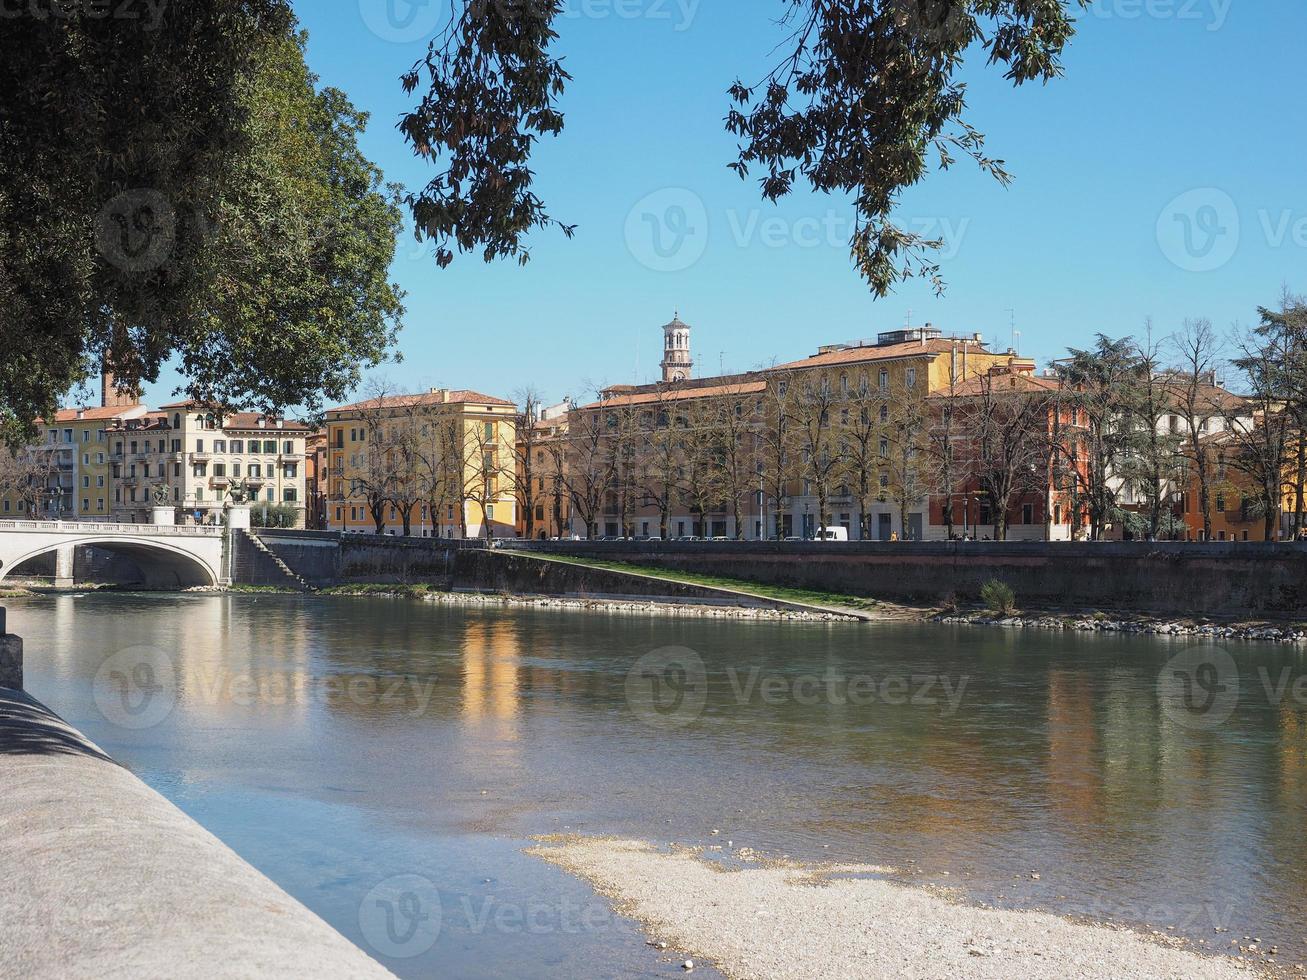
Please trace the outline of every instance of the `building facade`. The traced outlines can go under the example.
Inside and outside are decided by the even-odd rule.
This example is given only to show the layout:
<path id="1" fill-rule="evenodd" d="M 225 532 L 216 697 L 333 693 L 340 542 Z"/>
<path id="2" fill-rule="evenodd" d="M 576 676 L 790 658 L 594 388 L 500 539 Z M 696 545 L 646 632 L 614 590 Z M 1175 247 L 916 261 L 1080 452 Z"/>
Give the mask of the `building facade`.
<path id="1" fill-rule="evenodd" d="M 149 523 L 156 503 L 171 503 L 181 523 L 220 524 L 225 508 L 238 497 L 252 505 L 255 522 L 305 526 L 305 443 L 310 430 L 305 425 L 248 412 L 221 414 L 190 401 L 176 403 L 134 418 L 123 420 L 109 430 L 114 520 Z"/>
<path id="2" fill-rule="evenodd" d="M 515 537 L 518 519 L 514 482 L 517 408 L 511 401 L 468 390 L 433 389 L 423 394 L 382 396 L 328 410 L 326 414 L 327 448 L 327 528 L 346 532 L 403 534 L 444 538 Z"/>

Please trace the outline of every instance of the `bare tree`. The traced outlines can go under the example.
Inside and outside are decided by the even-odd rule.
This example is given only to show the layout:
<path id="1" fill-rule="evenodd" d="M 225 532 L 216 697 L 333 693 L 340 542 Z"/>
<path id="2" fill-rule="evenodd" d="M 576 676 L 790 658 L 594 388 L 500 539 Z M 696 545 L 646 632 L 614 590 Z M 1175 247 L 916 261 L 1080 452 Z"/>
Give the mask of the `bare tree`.
<path id="1" fill-rule="evenodd" d="M 910 507 L 928 496 L 931 486 L 928 469 L 929 457 L 921 451 L 930 427 L 924 386 L 909 385 L 902 379 L 892 384 L 888 401 L 887 420 L 882 430 L 886 450 L 883 462 L 889 477 L 888 491 L 899 511 L 902 538 L 908 539 L 908 512 Z"/>
<path id="2" fill-rule="evenodd" d="M 818 507 L 816 526 L 819 532 L 827 527 L 829 501 L 836 476 L 844 466 L 835 412 L 839 410 L 837 395 L 832 391 L 828 376 L 805 378 L 798 382 L 793 417 L 796 443 L 800 454 L 800 472 L 808 485 L 806 495 L 816 496 Z"/>
<path id="3" fill-rule="evenodd" d="M 721 502 L 720 466 L 716 457 L 719 443 L 713 428 L 716 422 L 716 411 L 706 399 L 687 399 L 678 414 L 682 424 L 680 445 L 681 453 L 681 466 L 679 470 L 679 496 L 696 518 L 698 533 L 704 537 L 711 536 L 710 514 Z"/>
<path id="4" fill-rule="evenodd" d="M 462 505 L 462 485 L 463 455 L 458 420 L 433 408 L 425 411 L 420 425 L 417 452 L 417 483 L 420 496 L 432 525 L 435 536 L 440 537 L 441 514 L 455 504 Z"/>
<path id="5" fill-rule="evenodd" d="M 475 504 L 481 514 L 483 537 L 488 540 L 493 537 L 492 517 L 494 505 L 502 499 L 504 485 L 510 482 L 511 453 L 504 452 L 502 427 L 497 420 L 486 418 L 465 418 L 463 422 L 464 431 L 461 438 L 463 458 L 462 502 Z M 467 537 L 466 507 L 461 507 L 462 535 Z"/>
<path id="6" fill-rule="evenodd" d="M 763 395 L 763 412 L 758 431 L 759 438 L 758 459 L 761 466 L 761 480 L 765 495 L 771 503 L 775 517 L 775 535 L 778 539 L 784 535 L 782 513 L 797 475 L 794 429 L 794 409 L 797 398 L 792 387 L 792 375 L 786 372 L 770 371 L 764 374 L 766 389 Z"/>
<path id="7" fill-rule="evenodd" d="M 669 537 L 671 511 L 677 502 L 682 464 L 683 425 L 680 413 L 681 401 L 673 397 L 674 388 L 660 387 L 657 400 L 652 404 L 650 417 L 643 431 L 641 486 L 644 498 L 659 511 L 659 533 L 664 539 Z"/>
<path id="8" fill-rule="evenodd" d="M 529 540 L 535 537 L 535 515 L 541 477 L 545 465 L 541 434 L 537 426 L 543 401 L 536 389 L 529 386 L 518 390 L 514 398 L 520 408 L 515 418 L 516 437 L 511 452 L 513 459 L 512 485 L 514 496 L 523 516 L 524 536 Z"/>
<path id="9" fill-rule="evenodd" d="M 15 449 L 0 443 L 0 495 L 14 500 L 28 519 L 38 519 L 51 480 L 57 478 L 56 454 L 51 448 L 43 445 L 23 446 Z"/>
<path id="10" fill-rule="evenodd" d="M 871 509 L 882 494 L 878 479 L 885 463 L 880 451 L 882 439 L 885 435 L 889 409 L 887 401 L 871 399 L 869 387 L 864 382 L 840 410 L 838 438 L 841 467 L 839 478 L 847 484 L 856 500 L 859 508 L 859 538 L 869 540 L 873 531 L 870 526 Z"/>
<path id="11" fill-rule="evenodd" d="M 735 385 L 724 393 L 711 398 L 708 403 L 711 442 L 711 457 L 717 469 L 715 482 L 732 518 L 735 539 L 744 537 L 740 502 L 754 490 L 757 475 L 755 442 L 760 416 L 757 406 L 758 397 Z"/>
<path id="12" fill-rule="evenodd" d="M 1216 386 L 1216 368 L 1222 353 L 1221 343 L 1208 319 L 1185 320 L 1180 332 L 1170 337 L 1170 345 L 1177 367 L 1167 376 L 1171 402 L 1182 421 L 1184 429 L 1180 450 L 1188 472 L 1196 480 L 1198 489 L 1197 509 L 1202 519 L 1204 541 L 1212 539 L 1212 487 L 1215 461 L 1210 445 L 1210 420 L 1223 416 L 1223 394 Z"/>
<path id="13" fill-rule="evenodd" d="M 1021 496 L 1038 488 L 1046 456 L 1045 443 L 1051 398 L 1041 389 L 1032 390 L 1019 375 L 1012 374 L 991 374 L 978 377 L 962 402 L 963 427 L 968 464 L 990 504 L 996 540 L 1006 540 L 1009 510 Z"/>
<path id="14" fill-rule="evenodd" d="M 575 409 L 569 415 L 566 439 L 560 461 L 562 465 L 563 481 L 575 512 L 584 523 L 587 538 L 597 537 L 599 516 L 605 496 L 611 484 L 611 455 L 607 447 L 603 406 L 593 408 Z"/>

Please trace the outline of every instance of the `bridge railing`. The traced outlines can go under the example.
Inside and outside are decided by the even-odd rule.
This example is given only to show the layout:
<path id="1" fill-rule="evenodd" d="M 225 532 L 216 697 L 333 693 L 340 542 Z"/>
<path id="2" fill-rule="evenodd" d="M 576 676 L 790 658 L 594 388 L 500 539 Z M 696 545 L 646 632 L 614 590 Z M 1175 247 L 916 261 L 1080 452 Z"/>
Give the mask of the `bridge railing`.
<path id="1" fill-rule="evenodd" d="M 193 525 L 158 525 L 127 523 L 43 521 L 0 520 L 0 531 L 33 531 L 49 533 L 65 533 L 74 534 L 89 533 L 98 534 L 103 533 L 148 536 L 217 536 L 223 534 L 223 526 Z"/>

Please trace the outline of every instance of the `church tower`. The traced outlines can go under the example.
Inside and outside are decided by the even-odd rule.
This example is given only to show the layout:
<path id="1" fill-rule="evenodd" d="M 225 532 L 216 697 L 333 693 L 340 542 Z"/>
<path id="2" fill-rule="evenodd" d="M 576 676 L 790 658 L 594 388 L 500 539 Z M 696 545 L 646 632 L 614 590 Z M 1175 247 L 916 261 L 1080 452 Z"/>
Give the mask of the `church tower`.
<path id="1" fill-rule="evenodd" d="M 672 321 L 663 326 L 664 338 L 664 355 L 661 363 L 663 383 L 671 383 L 688 380 L 691 376 L 693 364 L 690 347 L 690 326 L 679 319 L 679 313 L 675 313 Z"/>

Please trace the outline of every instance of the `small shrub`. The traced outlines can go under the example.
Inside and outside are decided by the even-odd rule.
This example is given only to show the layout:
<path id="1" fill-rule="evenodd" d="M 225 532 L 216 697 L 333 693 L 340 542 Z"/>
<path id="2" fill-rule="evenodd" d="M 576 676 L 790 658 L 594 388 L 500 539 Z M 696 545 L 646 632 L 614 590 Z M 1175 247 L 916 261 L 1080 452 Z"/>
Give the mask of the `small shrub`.
<path id="1" fill-rule="evenodd" d="M 940 606 L 942 612 L 951 614 L 957 612 L 959 608 L 959 602 L 957 594 L 953 591 L 949 591 L 941 597 Z"/>
<path id="2" fill-rule="evenodd" d="M 1004 615 L 1010 615 L 1015 612 L 1015 594 L 1010 586 L 998 579 L 991 579 L 981 587 L 981 597 L 987 608 L 994 613 Z"/>
<path id="3" fill-rule="evenodd" d="M 1107 614 L 1101 611 L 1095 611 L 1091 618 L 1097 622 L 1102 622 L 1107 620 L 1108 618 Z"/>

